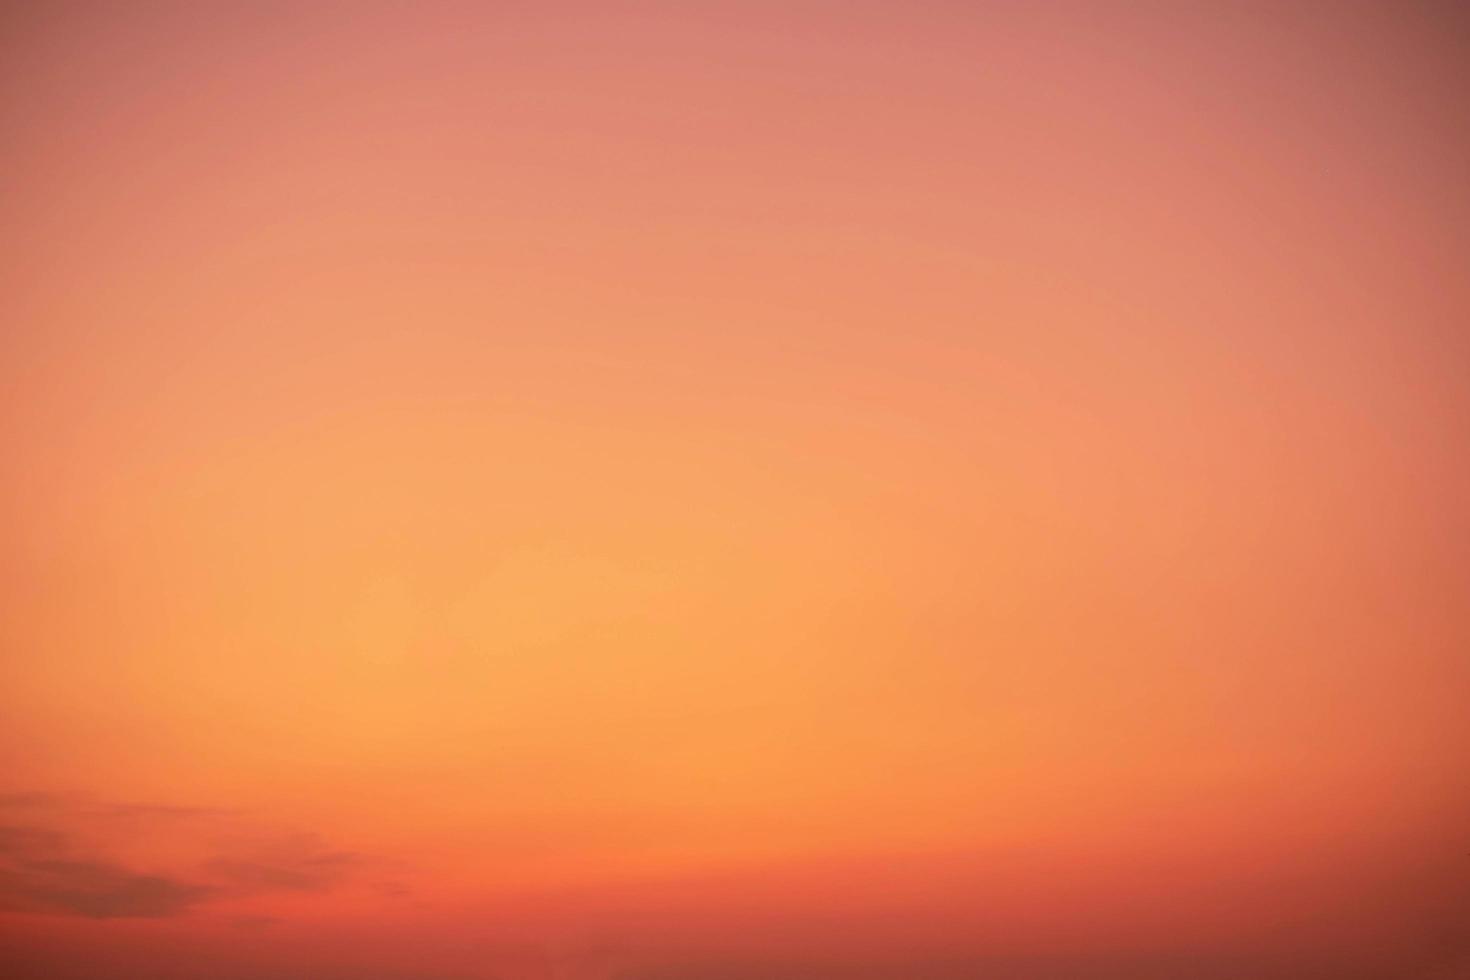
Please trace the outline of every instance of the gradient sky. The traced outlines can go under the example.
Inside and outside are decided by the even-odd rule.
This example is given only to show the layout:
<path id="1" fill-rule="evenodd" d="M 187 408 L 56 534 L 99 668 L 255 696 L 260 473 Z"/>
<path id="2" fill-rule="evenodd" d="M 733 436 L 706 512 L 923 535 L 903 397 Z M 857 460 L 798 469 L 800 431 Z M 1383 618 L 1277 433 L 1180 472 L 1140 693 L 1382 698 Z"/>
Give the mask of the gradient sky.
<path id="1" fill-rule="evenodd" d="M 6 4 L 0 24 L 0 974 L 22 980 L 1459 980 L 1470 975 L 1470 22 L 1448 2 L 518 2 Z"/>

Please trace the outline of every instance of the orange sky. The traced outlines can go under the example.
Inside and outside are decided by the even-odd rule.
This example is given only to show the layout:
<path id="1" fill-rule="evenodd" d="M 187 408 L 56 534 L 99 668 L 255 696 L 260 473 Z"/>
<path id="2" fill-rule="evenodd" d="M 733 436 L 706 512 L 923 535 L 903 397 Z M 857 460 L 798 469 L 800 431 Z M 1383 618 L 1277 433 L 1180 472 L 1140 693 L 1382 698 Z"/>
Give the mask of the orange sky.
<path id="1" fill-rule="evenodd" d="M 11 5 L 0 28 L 0 974 L 24 980 L 1457 980 L 1470 973 L 1470 279 L 1469 20 L 1450 3 L 550 2 Z"/>

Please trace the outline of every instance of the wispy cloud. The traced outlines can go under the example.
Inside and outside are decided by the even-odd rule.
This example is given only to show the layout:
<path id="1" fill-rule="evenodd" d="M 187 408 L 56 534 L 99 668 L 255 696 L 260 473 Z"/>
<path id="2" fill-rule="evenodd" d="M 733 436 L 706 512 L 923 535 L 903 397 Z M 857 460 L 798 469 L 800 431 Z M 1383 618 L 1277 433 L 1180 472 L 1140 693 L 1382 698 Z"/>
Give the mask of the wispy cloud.
<path id="1" fill-rule="evenodd" d="M 207 863 L 206 871 L 221 882 L 245 891 L 318 891 L 333 886 L 363 867 L 367 862 L 363 856 L 352 852 L 331 849 L 313 835 L 301 835 L 259 846 L 244 854 L 219 857 Z"/>
<path id="2" fill-rule="evenodd" d="M 50 912 L 96 918 L 130 917 L 157 917 L 175 915 L 210 896 L 213 888 L 162 874 L 142 873 L 106 859 L 76 856 L 68 835 L 52 828 L 33 826 L 0 826 L 0 906 L 14 910 Z"/>
<path id="3" fill-rule="evenodd" d="M 181 915 L 207 902 L 278 892 L 323 892 L 347 881 L 374 864 L 367 856 L 332 847 L 316 835 L 253 833 L 233 842 L 213 845 L 206 856 L 184 868 L 160 869 L 134 867 L 78 828 L 108 824 L 116 840 L 120 824 L 124 839 L 176 829 L 179 821 L 201 821 L 210 826 L 220 819 L 237 817 L 236 811 L 160 804 L 104 803 L 39 793 L 0 796 L 0 814 L 12 818 L 0 826 L 0 908 L 15 911 L 79 916 L 100 919 L 126 917 L 155 918 Z"/>
<path id="4" fill-rule="evenodd" d="M 20 858 L 0 871 L 0 902 L 13 909 L 54 912 L 94 918 L 136 917 L 165 917 L 179 914 L 213 894 L 214 890 L 208 886 L 161 875 L 140 873 L 107 861 Z"/>

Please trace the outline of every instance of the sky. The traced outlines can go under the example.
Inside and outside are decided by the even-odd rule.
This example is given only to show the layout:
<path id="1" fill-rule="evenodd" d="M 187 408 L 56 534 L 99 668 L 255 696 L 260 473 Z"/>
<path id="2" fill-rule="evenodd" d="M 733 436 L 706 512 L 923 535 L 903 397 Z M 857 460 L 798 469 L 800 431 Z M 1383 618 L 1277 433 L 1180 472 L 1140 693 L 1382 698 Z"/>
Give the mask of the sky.
<path id="1" fill-rule="evenodd" d="M 1470 19 L 1452 3 L 517 0 L 8 5 L 0 27 L 0 974 L 30 980 L 1456 980 L 1470 977 L 1470 480 Z"/>

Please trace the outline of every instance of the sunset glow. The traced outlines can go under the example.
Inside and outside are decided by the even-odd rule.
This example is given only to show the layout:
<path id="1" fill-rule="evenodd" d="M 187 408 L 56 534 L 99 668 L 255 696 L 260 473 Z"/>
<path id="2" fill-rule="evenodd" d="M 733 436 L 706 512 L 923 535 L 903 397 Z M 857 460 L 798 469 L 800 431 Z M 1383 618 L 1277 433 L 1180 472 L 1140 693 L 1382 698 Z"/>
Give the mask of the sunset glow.
<path id="1" fill-rule="evenodd" d="M 1470 20 L 1452 3 L 1236 2 L 480 2 L 13 4 L 0 15 L 0 978 L 42 980 L 1465 980 L 1470 971 Z"/>

